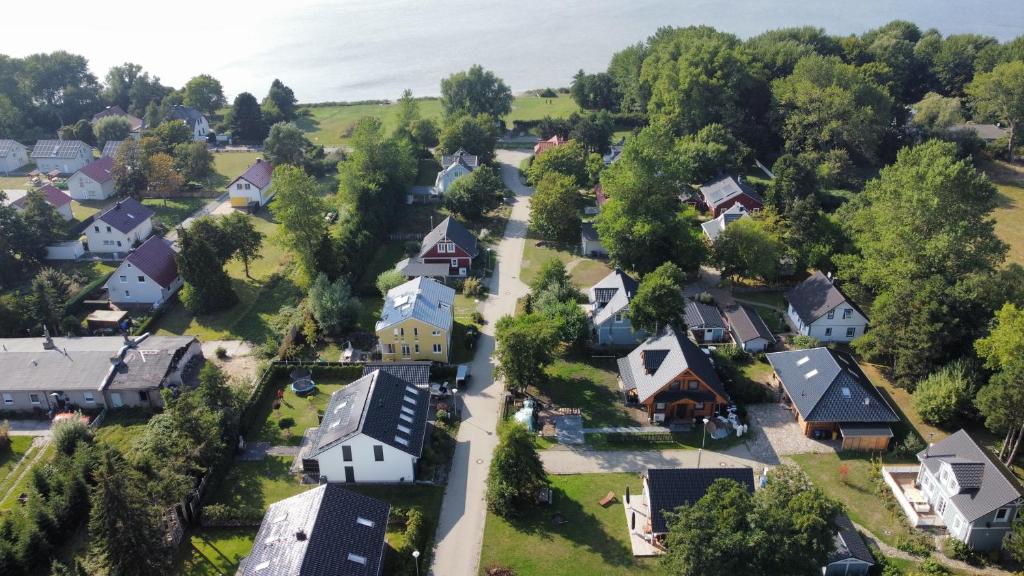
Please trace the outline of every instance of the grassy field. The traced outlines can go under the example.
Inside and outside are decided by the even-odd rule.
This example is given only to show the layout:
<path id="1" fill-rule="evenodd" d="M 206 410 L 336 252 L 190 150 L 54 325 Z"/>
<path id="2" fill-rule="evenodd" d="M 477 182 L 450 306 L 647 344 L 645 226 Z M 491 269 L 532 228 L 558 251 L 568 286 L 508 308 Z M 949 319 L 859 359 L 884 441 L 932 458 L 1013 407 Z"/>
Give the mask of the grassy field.
<path id="1" fill-rule="evenodd" d="M 12 189 L 19 190 L 32 188 L 27 176 L 0 176 L 0 190 L 8 190 Z"/>
<path id="2" fill-rule="evenodd" d="M 994 212 L 994 217 L 996 221 L 996 232 L 999 237 L 1010 246 L 1008 261 L 1024 265 L 1024 168 L 1011 165 L 1005 162 L 995 162 L 987 165 L 985 170 L 999 190 L 998 206 Z"/>
<path id="3" fill-rule="evenodd" d="M 628 484 L 633 494 L 640 494 L 641 484 L 636 474 L 589 474 L 550 477 L 555 500 L 551 506 L 535 508 L 520 519 L 509 521 L 488 513 L 480 566 L 482 575 L 489 568 L 498 566 L 512 568 L 517 576 L 571 576 L 622 575 L 637 576 L 659 574 L 656 559 L 634 559 L 629 545 L 627 524 L 620 500 L 616 499 L 607 508 L 600 506 L 599 501 L 609 490 L 621 495 Z M 556 516 L 565 521 L 555 523 Z"/>
<path id="4" fill-rule="evenodd" d="M 99 442 L 115 447 L 124 454 L 132 451 L 134 444 L 145 428 L 152 414 L 141 410 L 123 409 L 108 412 L 102 424 L 96 431 L 96 437 Z"/>
<path id="5" fill-rule="evenodd" d="M 638 424 L 626 408 L 618 389 L 617 374 L 614 360 L 582 358 L 579 359 L 559 360 L 547 368 L 548 380 L 536 387 L 531 386 L 529 392 L 548 402 L 553 402 L 559 406 L 580 408 L 585 427 L 633 426 Z"/>
<path id="6" fill-rule="evenodd" d="M 211 528 L 202 530 L 191 535 L 189 545 L 181 545 L 177 574 L 192 576 L 218 576 L 235 573 L 241 560 L 251 551 L 256 532 L 256 528 Z"/>
<path id="7" fill-rule="evenodd" d="M 208 198 L 184 198 L 164 199 L 148 198 L 143 200 L 143 204 L 155 212 L 154 220 L 168 230 L 172 230 L 188 217 L 212 200 Z"/>
<path id="8" fill-rule="evenodd" d="M 582 289 L 587 289 L 612 271 L 607 262 L 579 256 L 570 251 L 570 247 L 553 246 L 535 239 L 527 238 L 525 246 L 520 277 L 523 282 L 528 283 L 535 277 L 543 263 L 552 258 L 556 258 L 565 263 L 575 285 Z"/>
<path id="9" fill-rule="evenodd" d="M 8 486 L 8 482 L 13 482 L 13 478 L 8 477 L 18 466 L 22 459 L 30 449 L 33 439 L 31 436 L 10 436 L 10 446 L 0 451 L 0 495 L 4 492 Z"/>

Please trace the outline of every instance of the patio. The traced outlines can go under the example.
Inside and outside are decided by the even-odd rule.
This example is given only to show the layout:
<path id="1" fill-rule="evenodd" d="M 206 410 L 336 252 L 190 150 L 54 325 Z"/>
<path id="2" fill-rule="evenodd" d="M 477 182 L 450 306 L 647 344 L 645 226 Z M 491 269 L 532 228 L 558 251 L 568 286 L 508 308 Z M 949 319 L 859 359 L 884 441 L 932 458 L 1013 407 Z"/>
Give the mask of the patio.
<path id="1" fill-rule="evenodd" d="M 882 470 L 883 478 L 892 491 L 896 499 L 914 527 L 931 526 L 945 526 L 941 517 L 935 514 L 926 497 L 916 485 L 919 470 L 919 466 L 885 466 Z"/>
<path id="2" fill-rule="evenodd" d="M 623 504 L 626 524 L 626 529 L 629 534 L 632 552 L 635 557 L 652 557 L 664 554 L 664 550 L 654 545 L 644 537 L 650 537 L 651 526 L 648 507 L 644 501 L 642 494 L 631 494 L 628 503 L 624 494 L 621 499 Z M 636 529 L 633 528 L 634 516 Z"/>

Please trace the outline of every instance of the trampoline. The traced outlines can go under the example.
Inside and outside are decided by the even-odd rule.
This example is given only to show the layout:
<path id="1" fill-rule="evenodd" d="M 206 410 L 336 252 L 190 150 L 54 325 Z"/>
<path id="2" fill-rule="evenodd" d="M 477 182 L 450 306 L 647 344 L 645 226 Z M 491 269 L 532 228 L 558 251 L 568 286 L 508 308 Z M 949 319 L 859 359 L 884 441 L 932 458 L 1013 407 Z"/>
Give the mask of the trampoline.
<path id="1" fill-rule="evenodd" d="M 312 378 L 309 370 L 302 368 L 296 368 L 290 375 L 292 381 L 290 385 L 291 390 L 299 396 L 305 396 L 315 392 L 316 385 Z"/>

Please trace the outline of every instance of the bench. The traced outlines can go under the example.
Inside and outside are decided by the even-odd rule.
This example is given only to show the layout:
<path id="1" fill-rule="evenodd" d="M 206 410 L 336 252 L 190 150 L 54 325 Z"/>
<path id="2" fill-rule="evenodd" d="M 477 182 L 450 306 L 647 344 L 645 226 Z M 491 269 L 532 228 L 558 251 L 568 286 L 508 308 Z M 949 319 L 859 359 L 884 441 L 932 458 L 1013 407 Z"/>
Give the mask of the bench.
<path id="1" fill-rule="evenodd" d="M 609 491 L 604 498 L 599 501 L 599 504 L 603 507 L 607 507 L 611 502 L 615 500 L 615 494 L 613 491 Z"/>

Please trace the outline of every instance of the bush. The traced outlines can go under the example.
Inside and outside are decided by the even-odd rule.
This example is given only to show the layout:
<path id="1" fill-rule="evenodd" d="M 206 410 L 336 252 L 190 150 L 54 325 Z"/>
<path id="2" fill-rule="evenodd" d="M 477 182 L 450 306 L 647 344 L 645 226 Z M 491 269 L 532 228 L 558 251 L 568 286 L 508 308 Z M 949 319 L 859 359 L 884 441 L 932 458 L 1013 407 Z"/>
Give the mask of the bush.
<path id="1" fill-rule="evenodd" d="M 259 526 L 264 514 L 262 510 L 248 506 L 239 506 L 235 505 L 229 506 L 221 504 L 213 504 L 202 507 L 202 525 L 207 526 Z"/>
<path id="2" fill-rule="evenodd" d="M 450 416 L 446 410 L 438 410 L 436 414 L 436 421 L 444 422 L 448 420 Z"/>
<path id="3" fill-rule="evenodd" d="M 925 449 L 926 444 L 914 431 L 909 431 L 903 441 L 897 444 L 894 450 L 899 457 L 914 457 L 918 453 Z"/>
<path id="4" fill-rule="evenodd" d="M 82 327 L 81 323 L 75 316 L 65 316 L 60 323 L 60 329 L 65 336 L 78 336 Z"/>
<path id="5" fill-rule="evenodd" d="M 714 305 L 714 297 L 708 291 L 704 291 L 698 294 L 696 298 L 698 302 L 709 305 Z"/>
<path id="6" fill-rule="evenodd" d="M 0 424 L 0 451 L 6 451 L 10 446 L 10 422 L 7 420 L 3 420 Z"/>
<path id="7" fill-rule="evenodd" d="M 949 576 L 953 574 L 948 568 L 933 558 L 928 558 L 922 562 L 919 569 L 919 573 L 923 576 Z"/>
<path id="8" fill-rule="evenodd" d="M 217 346 L 215 350 L 215 356 L 219 359 L 224 360 L 228 357 L 227 350 L 222 346 Z"/>
<path id="9" fill-rule="evenodd" d="M 295 420 L 290 417 L 286 417 L 281 419 L 278 423 L 279 428 L 283 430 L 284 429 L 291 428 L 295 426 Z"/>
<path id="10" fill-rule="evenodd" d="M 917 533 L 902 535 L 898 536 L 896 543 L 896 548 L 900 550 L 916 556 L 925 557 L 930 555 L 934 548 L 929 537 L 923 534 Z"/>
<path id="11" fill-rule="evenodd" d="M 791 345 L 796 349 L 806 349 L 821 347 L 821 342 L 812 337 L 803 335 L 796 335 L 791 340 Z"/>
<path id="12" fill-rule="evenodd" d="M 483 291 L 483 286 L 480 280 L 474 277 L 468 277 L 463 281 L 462 290 L 463 295 L 470 297 L 476 297 L 482 295 Z"/>
<path id="13" fill-rule="evenodd" d="M 427 543 L 427 539 L 429 535 L 429 524 L 425 517 L 420 510 L 414 508 L 410 510 L 407 517 L 405 533 L 405 546 L 414 550 L 424 551 Z"/>
<path id="14" fill-rule="evenodd" d="M 552 88 L 546 88 L 539 92 L 539 97 L 544 98 L 556 98 L 557 94 Z"/>
<path id="15" fill-rule="evenodd" d="M 944 553 L 947 557 L 974 565 L 982 565 L 986 562 L 984 556 L 975 551 L 964 542 L 955 538 L 947 536 L 942 540 L 942 548 Z"/>
<path id="16" fill-rule="evenodd" d="M 381 295 L 385 297 L 388 291 L 406 282 L 406 279 L 402 273 L 396 269 L 389 269 L 379 274 L 376 280 L 376 286 Z"/>
<path id="17" fill-rule="evenodd" d="M 92 438 L 91 432 L 87 426 L 80 418 L 81 414 L 76 412 L 76 417 L 63 419 L 54 424 L 52 431 L 52 437 L 55 447 L 64 454 L 71 455 L 76 451 L 77 446 L 80 441 L 88 443 Z"/>
<path id="18" fill-rule="evenodd" d="M 478 311 L 473 311 L 471 314 L 471 320 L 474 324 L 481 325 L 485 323 L 483 315 Z"/>
<path id="19" fill-rule="evenodd" d="M 914 405 L 925 422 L 939 426 L 948 426 L 969 407 L 974 394 L 974 387 L 966 363 L 962 361 L 955 361 L 934 372 L 919 384 L 913 394 Z"/>

